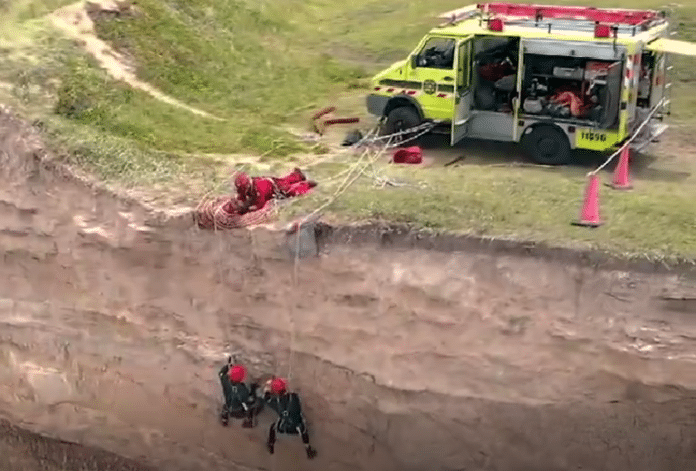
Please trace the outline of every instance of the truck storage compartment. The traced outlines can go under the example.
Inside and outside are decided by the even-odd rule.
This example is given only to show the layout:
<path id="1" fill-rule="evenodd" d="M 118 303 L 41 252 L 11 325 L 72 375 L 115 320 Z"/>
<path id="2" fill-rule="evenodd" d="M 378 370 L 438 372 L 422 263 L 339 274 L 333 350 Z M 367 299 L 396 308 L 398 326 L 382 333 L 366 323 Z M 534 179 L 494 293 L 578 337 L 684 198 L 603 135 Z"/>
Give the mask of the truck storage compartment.
<path id="1" fill-rule="evenodd" d="M 472 79 L 474 88 L 474 109 L 478 110 L 508 113 L 512 113 L 512 101 L 517 83 L 519 48 L 519 38 L 515 37 L 479 36 L 474 41 L 474 61 L 473 65 L 474 71 Z"/>
<path id="2" fill-rule="evenodd" d="M 655 55 L 649 51 L 644 51 L 641 57 L 641 65 L 639 79 L 637 106 L 640 108 L 650 108 L 650 99 L 652 92 L 653 78 L 655 74 Z"/>
<path id="3" fill-rule="evenodd" d="M 585 58 L 528 53 L 524 55 L 525 70 L 521 93 L 521 112 L 530 115 L 543 116 L 580 122 L 585 125 L 606 129 L 617 126 L 621 87 L 622 62 L 613 60 L 599 60 L 592 58 Z"/>

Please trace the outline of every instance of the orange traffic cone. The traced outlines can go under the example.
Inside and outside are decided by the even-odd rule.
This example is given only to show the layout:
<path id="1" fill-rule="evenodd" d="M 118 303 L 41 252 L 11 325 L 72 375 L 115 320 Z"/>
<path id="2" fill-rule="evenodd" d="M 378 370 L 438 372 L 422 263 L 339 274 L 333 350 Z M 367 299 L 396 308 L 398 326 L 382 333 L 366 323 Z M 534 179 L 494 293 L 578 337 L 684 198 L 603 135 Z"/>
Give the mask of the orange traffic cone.
<path id="1" fill-rule="evenodd" d="M 590 174 L 585 193 L 583 205 L 580 215 L 579 220 L 573 223 L 573 225 L 588 227 L 598 227 L 603 224 L 599 215 L 599 177 L 595 174 Z"/>
<path id="2" fill-rule="evenodd" d="M 615 169 L 612 182 L 610 186 L 615 189 L 628 190 L 633 188 L 629 175 L 629 163 L 630 151 L 628 146 L 625 146 L 622 150 L 619 161 Z"/>

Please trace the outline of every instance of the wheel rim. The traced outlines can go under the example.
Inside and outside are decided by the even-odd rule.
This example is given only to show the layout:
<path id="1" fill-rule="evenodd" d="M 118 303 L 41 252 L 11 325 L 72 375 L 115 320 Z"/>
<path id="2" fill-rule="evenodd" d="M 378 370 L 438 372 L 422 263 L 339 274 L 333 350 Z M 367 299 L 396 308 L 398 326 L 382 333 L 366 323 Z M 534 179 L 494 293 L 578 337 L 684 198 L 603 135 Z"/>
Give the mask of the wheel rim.
<path id="1" fill-rule="evenodd" d="M 547 137 L 540 139 L 537 143 L 537 148 L 541 154 L 545 157 L 553 157 L 558 153 L 560 149 L 560 145 L 556 139 Z"/>
<path id="2" fill-rule="evenodd" d="M 395 121 L 394 126 L 394 130 L 393 130 L 395 134 L 400 133 L 406 130 L 407 128 L 404 121 L 405 120 L 399 120 Z M 402 142 L 407 136 L 398 134 L 400 135 L 398 135 L 393 137 L 393 144 L 400 145 Z"/>

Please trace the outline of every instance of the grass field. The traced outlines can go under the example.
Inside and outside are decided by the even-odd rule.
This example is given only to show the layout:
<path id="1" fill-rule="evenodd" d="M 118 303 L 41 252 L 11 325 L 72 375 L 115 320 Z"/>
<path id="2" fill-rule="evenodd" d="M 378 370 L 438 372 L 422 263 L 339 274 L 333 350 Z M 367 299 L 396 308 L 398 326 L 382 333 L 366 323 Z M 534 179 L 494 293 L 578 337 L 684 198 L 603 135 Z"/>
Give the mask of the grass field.
<path id="1" fill-rule="evenodd" d="M 341 180 L 331 178 L 348 167 L 356 157 L 344 153 L 329 159 L 325 147 L 305 146 L 285 130 L 288 126 L 304 131 L 311 111 L 335 102 L 342 113 L 363 112 L 364 87 L 370 75 L 391 62 L 404 57 L 433 24 L 435 14 L 461 6 L 467 2 L 443 0 L 405 2 L 361 0 L 346 3 L 324 0 L 243 1 L 183 0 L 138 0 L 135 16 L 96 18 L 96 33 L 133 62 L 138 77 L 167 94 L 222 119 L 209 119 L 175 108 L 110 77 L 77 44 L 58 35 L 45 15 L 70 2 L 62 0 L 0 1 L 0 8 L 9 20 L 0 27 L 0 100 L 14 105 L 32 119 L 43 121 L 49 142 L 64 150 L 67 159 L 112 183 L 155 190 L 164 202 L 180 201 L 195 202 L 204 192 L 223 189 L 230 168 L 257 156 L 265 171 L 280 171 L 299 162 L 321 183 L 314 195 L 291 204 L 287 216 L 314 208 L 335 192 Z M 627 194 L 602 188 L 601 201 L 605 225 L 593 231 L 569 225 L 579 210 L 586 173 L 597 162 L 597 156 L 581 156 L 577 165 L 552 169 L 521 165 L 515 148 L 473 142 L 449 151 L 435 138 L 425 152 L 435 157 L 436 165 L 428 168 L 393 168 L 379 162 L 377 172 L 388 179 L 410 182 L 410 187 L 375 187 L 373 178 L 361 178 L 326 210 L 334 220 L 349 221 L 380 218 L 440 230 L 453 230 L 495 237 L 518 237 L 660 257 L 670 255 L 696 255 L 696 184 L 693 141 L 696 118 L 696 77 L 692 61 L 676 58 L 672 137 L 652 155 L 640 157 L 635 168 L 636 189 Z M 696 5 L 683 5 L 672 13 L 681 39 L 696 40 Z M 582 2 L 617 7 L 661 7 L 657 1 Z M 445 167 L 436 164 L 460 154 L 468 155 L 462 166 Z M 311 165 L 318 158 L 327 163 Z"/>

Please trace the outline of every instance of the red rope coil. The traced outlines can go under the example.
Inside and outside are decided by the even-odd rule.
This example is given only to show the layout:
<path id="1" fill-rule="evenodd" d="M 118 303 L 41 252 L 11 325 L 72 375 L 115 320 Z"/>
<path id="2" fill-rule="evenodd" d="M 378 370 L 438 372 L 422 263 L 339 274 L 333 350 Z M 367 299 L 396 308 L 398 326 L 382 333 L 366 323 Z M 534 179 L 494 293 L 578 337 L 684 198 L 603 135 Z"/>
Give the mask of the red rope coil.
<path id="1" fill-rule="evenodd" d="M 201 202 L 196 210 L 194 217 L 200 229 L 232 229 L 248 227 L 256 225 L 267 224 L 273 221 L 273 210 L 275 206 L 273 201 L 269 201 L 262 209 L 241 215 L 236 213 L 232 213 L 224 209 L 225 205 L 233 199 L 228 196 L 219 196 Z"/>

